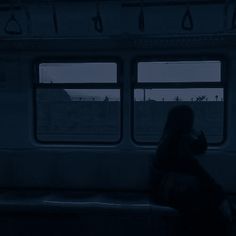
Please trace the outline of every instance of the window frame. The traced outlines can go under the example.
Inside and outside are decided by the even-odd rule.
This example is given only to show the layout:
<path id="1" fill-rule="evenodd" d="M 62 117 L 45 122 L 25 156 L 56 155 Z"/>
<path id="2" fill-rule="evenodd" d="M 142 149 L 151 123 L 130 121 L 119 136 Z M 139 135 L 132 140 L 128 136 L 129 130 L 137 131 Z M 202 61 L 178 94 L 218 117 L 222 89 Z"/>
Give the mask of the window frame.
<path id="1" fill-rule="evenodd" d="M 33 101 L 34 111 L 33 117 L 34 121 L 33 124 L 34 138 L 37 142 L 42 144 L 69 145 L 112 145 L 119 144 L 123 137 L 123 95 L 122 97 L 123 91 L 122 79 L 123 69 L 123 65 L 121 59 L 117 57 L 106 57 L 102 56 L 100 57 L 81 57 L 71 58 L 65 57 L 61 58 L 57 57 L 53 58 L 40 58 L 34 62 L 34 74 L 35 74 L 33 82 Z M 119 138 L 115 141 L 54 141 L 46 141 L 38 139 L 37 127 L 38 123 L 37 116 L 37 89 L 44 89 L 49 89 L 118 89 L 120 96 L 120 114 L 119 118 L 120 122 L 119 133 Z M 115 63 L 117 67 L 116 75 L 117 77 L 117 82 L 107 83 L 51 83 L 40 83 L 40 79 L 39 66 L 43 63 Z"/>
<path id="2" fill-rule="evenodd" d="M 227 75 L 227 61 L 225 57 L 221 55 L 207 56 L 180 56 L 176 55 L 172 56 L 153 56 L 138 56 L 132 60 L 132 100 L 131 104 L 132 108 L 131 115 L 131 134 L 132 140 L 135 144 L 147 146 L 159 144 L 159 140 L 151 142 L 138 141 L 135 136 L 135 130 L 134 113 L 135 115 L 134 93 L 135 89 L 167 89 L 202 88 L 223 88 L 223 100 L 224 104 L 223 125 L 223 131 L 222 138 L 220 142 L 208 142 L 209 146 L 216 147 L 222 146 L 225 143 L 227 135 L 227 121 L 226 123 L 227 115 L 227 109 L 228 111 L 227 104 L 228 104 L 227 99 L 227 79 L 226 81 Z M 217 82 L 138 82 L 138 62 L 177 62 L 179 61 L 219 61 L 221 68 L 221 81 Z"/>

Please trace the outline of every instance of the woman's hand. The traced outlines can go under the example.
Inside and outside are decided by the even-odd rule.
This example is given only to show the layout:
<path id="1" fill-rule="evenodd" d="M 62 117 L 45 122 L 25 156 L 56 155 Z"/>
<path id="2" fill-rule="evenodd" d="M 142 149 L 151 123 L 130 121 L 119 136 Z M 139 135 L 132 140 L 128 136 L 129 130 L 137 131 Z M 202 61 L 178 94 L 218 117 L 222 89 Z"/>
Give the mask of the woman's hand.
<path id="1" fill-rule="evenodd" d="M 191 134 L 193 140 L 192 141 L 192 148 L 195 154 L 203 154 L 207 149 L 207 141 L 204 133 L 202 132 L 204 131 L 197 131 L 193 130 Z"/>

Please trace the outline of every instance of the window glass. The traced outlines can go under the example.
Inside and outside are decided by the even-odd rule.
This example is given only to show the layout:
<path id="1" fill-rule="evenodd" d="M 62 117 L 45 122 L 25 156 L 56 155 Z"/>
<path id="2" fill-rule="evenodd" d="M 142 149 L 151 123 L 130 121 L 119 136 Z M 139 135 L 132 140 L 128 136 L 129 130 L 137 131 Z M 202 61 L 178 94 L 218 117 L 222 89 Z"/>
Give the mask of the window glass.
<path id="1" fill-rule="evenodd" d="M 41 63 L 39 66 L 39 82 L 48 84 L 57 83 L 117 83 L 117 64 L 112 62 L 111 63 L 107 62 L 97 63 L 89 62 L 91 63 Z"/>
<path id="2" fill-rule="evenodd" d="M 223 138 L 224 110 L 223 89 L 211 89 L 144 89 L 135 89 L 134 116 L 134 136 L 136 141 L 143 142 L 158 142 L 161 136 L 167 117 L 168 111 L 173 107 L 177 105 L 184 104 L 190 106 L 193 110 L 195 114 L 195 128 L 204 131 L 207 137 L 208 143 L 217 143 L 221 142 Z"/>
<path id="3" fill-rule="evenodd" d="M 117 63 L 113 62 L 85 62 L 73 63 L 68 62 L 66 63 L 41 63 L 39 66 L 39 78 L 36 90 L 36 134 L 37 140 L 44 142 L 77 142 L 81 143 L 94 142 L 106 142 L 110 143 L 119 141 L 121 133 L 121 120 L 120 88 L 117 82 Z"/>
<path id="4" fill-rule="evenodd" d="M 138 62 L 138 82 L 147 83 L 182 82 L 221 82 L 221 61 L 166 61 L 164 62 Z"/>
<path id="5" fill-rule="evenodd" d="M 120 136 L 120 89 L 46 89 L 42 89 L 37 89 L 36 97 L 37 103 L 37 137 L 39 141 L 68 142 L 115 142 L 119 140 Z"/>
<path id="6" fill-rule="evenodd" d="M 208 60 L 210 61 L 146 61 L 137 63 L 137 82 L 134 91 L 134 119 L 133 134 L 135 141 L 145 143 L 156 143 L 160 140 L 169 110 L 176 105 L 184 104 L 190 106 L 193 110 L 195 114 L 195 120 L 194 124 L 196 129 L 204 131 L 207 137 L 208 142 L 212 144 L 221 143 L 224 139 L 224 89 L 221 77 L 221 61 Z M 178 85 L 178 89 L 173 87 L 173 83 Z M 166 83 L 164 85 L 160 83 Z"/>

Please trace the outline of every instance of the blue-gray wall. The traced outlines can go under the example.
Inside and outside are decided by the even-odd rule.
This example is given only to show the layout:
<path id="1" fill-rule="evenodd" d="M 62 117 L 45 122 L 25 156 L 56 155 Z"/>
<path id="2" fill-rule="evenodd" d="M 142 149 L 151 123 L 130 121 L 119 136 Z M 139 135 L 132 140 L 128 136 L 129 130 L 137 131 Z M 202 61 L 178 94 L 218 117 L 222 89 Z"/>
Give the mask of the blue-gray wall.
<path id="1" fill-rule="evenodd" d="M 104 189 L 143 190 L 147 189 L 149 184 L 150 162 L 156 147 L 152 145 L 137 145 L 132 141 L 131 128 L 131 81 L 134 77 L 132 64 L 137 57 L 154 56 L 158 58 L 177 58 L 202 59 L 221 58 L 225 64 L 223 74 L 227 82 L 226 89 L 226 130 L 227 136 L 224 144 L 216 147 L 210 147 L 206 155 L 199 157 L 203 165 L 227 191 L 236 192 L 236 125 L 234 121 L 236 116 L 236 95 L 234 91 L 236 87 L 236 36 L 231 29 L 232 4 L 229 9 L 227 18 L 224 18 L 224 5 L 213 5 L 196 6 L 191 9 L 194 21 L 194 29 L 190 32 L 186 32 L 181 29 L 181 20 L 186 10 L 186 6 L 164 7 L 149 8 L 145 9 L 145 33 L 140 32 L 138 28 L 138 21 L 139 9 L 121 8 L 119 3 L 107 3 L 101 6 L 102 16 L 104 20 L 104 34 L 95 32 L 91 18 L 96 14 L 95 4 L 89 3 L 78 4 L 70 3 L 65 4 L 61 2 L 56 7 L 57 11 L 59 34 L 55 33 L 52 20 L 52 12 L 49 4 L 33 4 L 28 6 L 31 15 L 32 33 L 28 32 L 26 18 L 23 10 L 16 11 L 17 16 L 23 28 L 23 35 L 8 35 L 2 31 L 10 13 L 1 11 L 0 22 L 0 145 L 0 187 L 9 187 L 72 188 L 83 189 Z M 121 78 L 123 82 L 124 98 L 122 102 L 123 109 L 122 118 L 123 122 L 122 131 L 123 138 L 119 144 L 111 145 L 52 145 L 39 143 L 35 140 L 34 103 L 34 97 L 33 82 L 37 75 L 37 63 L 44 58 L 58 58 L 64 58 L 117 57 L 122 63 Z"/>

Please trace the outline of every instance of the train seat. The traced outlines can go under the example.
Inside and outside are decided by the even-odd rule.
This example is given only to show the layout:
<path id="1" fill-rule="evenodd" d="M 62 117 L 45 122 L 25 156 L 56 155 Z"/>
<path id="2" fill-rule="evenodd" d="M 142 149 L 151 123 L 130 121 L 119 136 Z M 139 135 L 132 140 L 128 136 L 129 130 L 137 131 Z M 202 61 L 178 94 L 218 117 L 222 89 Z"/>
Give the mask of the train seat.
<path id="1" fill-rule="evenodd" d="M 17 235 L 80 235 L 84 236 L 93 235 L 160 235 L 171 236 L 177 234 L 179 225 L 179 216 L 176 210 L 167 206 L 159 205 L 151 200 L 148 194 L 143 193 L 95 192 L 63 191 L 23 190 L 3 190 L 0 194 L 0 209 L 1 213 L 0 222 L 1 231 L 10 236 Z"/>

